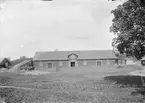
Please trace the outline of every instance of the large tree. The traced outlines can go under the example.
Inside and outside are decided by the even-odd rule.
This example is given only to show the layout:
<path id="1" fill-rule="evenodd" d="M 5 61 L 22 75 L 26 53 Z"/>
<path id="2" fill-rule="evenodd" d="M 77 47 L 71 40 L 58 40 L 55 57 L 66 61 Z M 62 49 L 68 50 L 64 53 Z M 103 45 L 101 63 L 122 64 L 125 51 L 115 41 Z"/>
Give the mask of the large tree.
<path id="1" fill-rule="evenodd" d="M 127 55 L 125 56 L 131 56 L 136 57 L 139 61 L 144 55 L 145 57 L 145 7 L 138 4 L 136 0 L 129 0 L 120 5 L 115 9 L 110 12 L 113 13 L 114 17 L 112 21 L 112 25 L 109 30 L 115 34 L 114 40 L 113 38 L 112 46 L 120 52 L 120 53 L 125 54 Z"/>

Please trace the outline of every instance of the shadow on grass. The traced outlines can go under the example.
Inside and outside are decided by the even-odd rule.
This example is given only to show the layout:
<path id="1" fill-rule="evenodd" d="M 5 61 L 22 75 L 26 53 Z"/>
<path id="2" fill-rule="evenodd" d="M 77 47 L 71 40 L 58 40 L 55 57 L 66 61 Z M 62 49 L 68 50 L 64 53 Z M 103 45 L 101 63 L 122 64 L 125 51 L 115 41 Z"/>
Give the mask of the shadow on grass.
<path id="1" fill-rule="evenodd" d="M 134 87 L 135 89 L 135 91 L 131 92 L 131 95 L 138 95 L 139 94 L 145 96 L 145 87 L 143 87 L 143 85 L 141 81 L 141 76 L 137 76 L 125 75 L 120 75 L 116 76 L 107 76 L 103 78 L 106 80 L 114 81 L 118 86 L 119 84 L 121 88 L 126 87 Z M 145 81 L 145 77 L 142 77 L 144 81 Z"/>

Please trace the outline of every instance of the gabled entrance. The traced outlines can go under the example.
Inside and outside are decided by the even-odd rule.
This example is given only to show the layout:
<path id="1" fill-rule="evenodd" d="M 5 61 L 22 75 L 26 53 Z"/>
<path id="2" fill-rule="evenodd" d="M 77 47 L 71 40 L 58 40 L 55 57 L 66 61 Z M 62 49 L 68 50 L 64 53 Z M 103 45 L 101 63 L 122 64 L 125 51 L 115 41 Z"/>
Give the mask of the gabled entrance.
<path id="1" fill-rule="evenodd" d="M 77 60 L 78 56 L 76 54 L 72 53 L 71 52 L 69 56 L 68 54 L 68 59 L 69 61 L 68 66 L 71 67 L 77 67 L 78 65 Z"/>

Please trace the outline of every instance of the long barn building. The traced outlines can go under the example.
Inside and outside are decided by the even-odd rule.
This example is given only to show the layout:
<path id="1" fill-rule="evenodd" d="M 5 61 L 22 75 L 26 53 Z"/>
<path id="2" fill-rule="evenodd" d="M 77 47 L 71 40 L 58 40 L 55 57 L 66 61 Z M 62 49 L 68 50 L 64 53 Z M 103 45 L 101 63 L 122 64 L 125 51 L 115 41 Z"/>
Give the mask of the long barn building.
<path id="1" fill-rule="evenodd" d="M 33 64 L 35 68 L 41 68 L 45 69 L 54 68 L 71 67 L 75 67 L 88 66 L 95 66 L 110 65 L 121 64 L 125 64 L 126 62 L 126 60 L 121 58 L 116 57 L 115 53 L 111 50 L 85 50 L 83 51 L 57 51 L 41 52 L 36 52 L 33 60 Z"/>

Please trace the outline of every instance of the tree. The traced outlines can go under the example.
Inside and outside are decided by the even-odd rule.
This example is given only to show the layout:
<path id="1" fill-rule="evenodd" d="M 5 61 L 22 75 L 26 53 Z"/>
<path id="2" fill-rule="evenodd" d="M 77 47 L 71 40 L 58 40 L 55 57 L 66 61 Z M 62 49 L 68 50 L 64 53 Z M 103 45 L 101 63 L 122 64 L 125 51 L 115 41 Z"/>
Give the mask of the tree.
<path id="1" fill-rule="evenodd" d="M 115 34 L 114 40 L 113 38 L 112 46 L 119 51 L 121 52 L 119 53 L 125 54 L 127 56 L 131 56 L 136 57 L 139 61 L 144 55 L 145 57 L 145 7 L 141 7 L 137 2 L 136 0 L 129 0 L 120 5 L 115 9 L 110 12 L 113 13 L 114 17 L 112 21 L 112 25 L 109 30 Z"/>
<path id="2" fill-rule="evenodd" d="M 145 0 L 131 0 L 134 1 L 139 5 L 143 7 L 144 5 L 145 7 Z M 116 1 L 118 0 L 110 0 L 112 1 Z M 107 0 L 109 1 L 111 1 L 109 0 Z"/>

